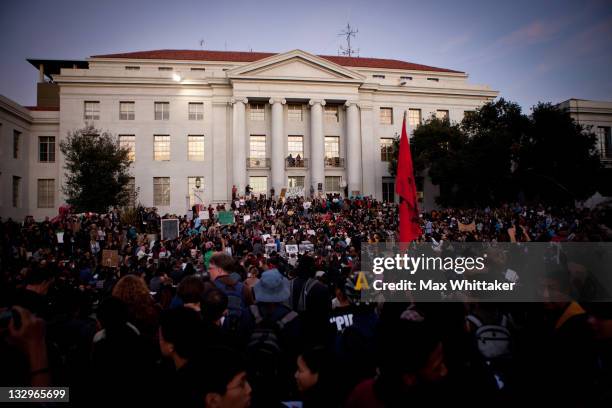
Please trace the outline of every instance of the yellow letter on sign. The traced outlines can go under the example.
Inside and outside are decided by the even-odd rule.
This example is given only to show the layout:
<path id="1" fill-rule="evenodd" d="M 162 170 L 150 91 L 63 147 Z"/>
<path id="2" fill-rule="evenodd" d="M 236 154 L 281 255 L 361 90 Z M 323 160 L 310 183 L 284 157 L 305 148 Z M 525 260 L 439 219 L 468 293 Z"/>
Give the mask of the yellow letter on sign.
<path id="1" fill-rule="evenodd" d="M 367 279 L 364 272 L 362 270 L 358 275 L 357 281 L 355 286 L 355 290 L 370 289 Z"/>

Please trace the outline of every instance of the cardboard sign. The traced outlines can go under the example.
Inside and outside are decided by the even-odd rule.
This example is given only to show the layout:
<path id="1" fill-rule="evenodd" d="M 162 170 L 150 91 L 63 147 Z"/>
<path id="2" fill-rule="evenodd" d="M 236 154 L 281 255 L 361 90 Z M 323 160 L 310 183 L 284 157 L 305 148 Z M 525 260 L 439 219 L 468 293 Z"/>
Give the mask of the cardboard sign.
<path id="1" fill-rule="evenodd" d="M 179 234 L 179 219 L 161 219 L 161 240 L 172 240 L 178 238 Z"/>
<path id="2" fill-rule="evenodd" d="M 198 215 L 201 220 L 208 220 L 209 218 L 209 214 L 208 210 L 202 210 L 204 211 L 200 211 Z"/>
<path id="3" fill-rule="evenodd" d="M 291 253 L 297 254 L 298 252 L 298 245 L 285 245 L 285 250 L 287 254 L 293 254 Z"/>
<path id="4" fill-rule="evenodd" d="M 110 250 L 104 249 L 102 252 L 102 262 L 103 266 L 108 267 L 118 267 L 119 265 L 119 255 L 117 250 Z"/>
<path id="5" fill-rule="evenodd" d="M 235 218 L 233 212 L 229 211 L 220 211 L 218 214 L 219 223 L 222 225 L 230 225 L 235 223 Z"/>
<path id="6" fill-rule="evenodd" d="M 464 224 L 460 222 L 458 222 L 459 231 L 464 232 L 471 232 L 476 230 L 475 222 L 473 220 L 472 223 L 468 224 Z"/>

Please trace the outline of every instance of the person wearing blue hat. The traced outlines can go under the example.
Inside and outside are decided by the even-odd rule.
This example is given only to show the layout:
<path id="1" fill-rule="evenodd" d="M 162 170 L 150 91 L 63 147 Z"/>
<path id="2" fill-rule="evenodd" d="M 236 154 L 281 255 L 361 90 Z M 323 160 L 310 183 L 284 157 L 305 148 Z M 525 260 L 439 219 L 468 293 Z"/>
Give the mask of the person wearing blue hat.
<path id="1" fill-rule="evenodd" d="M 249 307 L 253 328 L 247 344 L 247 354 L 250 364 L 249 377 L 253 384 L 255 406 L 279 406 L 281 400 L 287 398 L 292 387 L 290 379 L 291 373 L 295 372 L 295 362 L 301 348 L 302 331 L 298 314 L 287 305 L 290 293 L 289 281 L 275 268 L 263 272 L 259 280 L 253 287 L 255 303 Z"/>

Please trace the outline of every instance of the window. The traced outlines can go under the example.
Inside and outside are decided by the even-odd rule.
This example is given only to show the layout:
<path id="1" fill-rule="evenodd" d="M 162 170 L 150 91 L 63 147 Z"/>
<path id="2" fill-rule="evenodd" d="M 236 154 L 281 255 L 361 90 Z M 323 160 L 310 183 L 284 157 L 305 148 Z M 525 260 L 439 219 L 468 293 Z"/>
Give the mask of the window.
<path id="1" fill-rule="evenodd" d="M 39 162 L 55 162 L 55 137 L 47 136 L 40 136 L 39 139 Z"/>
<path id="2" fill-rule="evenodd" d="M 374 74 L 373 77 L 373 78 L 380 79 L 385 79 L 385 75 L 378 74 Z"/>
<path id="3" fill-rule="evenodd" d="M 37 195 L 38 199 L 38 208 L 54 208 L 54 194 L 55 186 L 54 179 L 38 179 L 38 191 Z"/>
<path id="4" fill-rule="evenodd" d="M 267 177 L 265 176 L 250 176 L 249 179 L 249 184 L 252 189 L 252 193 L 257 194 L 267 194 Z"/>
<path id="5" fill-rule="evenodd" d="M 393 122 L 393 109 L 391 108 L 380 108 L 380 123 L 383 124 L 392 124 Z"/>
<path id="6" fill-rule="evenodd" d="M 136 205 L 136 192 L 135 179 L 134 177 L 130 177 L 125 187 L 126 192 L 127 190 L 128 197 L 127 206 L 131 208 L 135 207 Z"/>
<path id="7" fill-rule="evenodd" d="M 427 78 L 428 81 L 437 82 L 439 82 L 439 79 L 437 78 Z"/>
<path id="8" fill-rule="evenodd" d="M 436 117 L 441 120 L 448 120 L 449 116 L 449 111 L 447 110 L 437 110 L 436 113 Z"/>
<path id="9" fill-rule="evenodd" d="M 193 67 L 189 70 L 194 71 L 205 71 L 205 68 L 201 68 Z"/>
<path id="10" fill-rule="evenodd" d="M 325 159 L 331 159 L 340 157 L 339 150 L 339 136 L 325 136 Z"/>
<path id="11" fill-rule="evenodd" d="M 194 176 L 192 177 L 188 177 L 188 190 L 190 201 L 190 207 L 196 204 L 203 204 L 203 194 L 202 194 L 204 187 L 204 181 L 203 183 L 204 177 L 202 176 Z M 200 179 L 199 182 L 200 185 L 198 189 L 197 184 L 197 179 Z"/>
<path id="12" fill-rule="evenodd" d="M 328 192 L 340 192 L 341 190 L 341 176 L 325 176 L 325 191 Z"/>
<path id="13" fill-rule="evenodd" d="M 155 120 L 169 120 L 169 102 L 155 102 L 154 105 Z"/>
<path id="14" fill-rule="evenodd" d="M 302 105 L 300 104 L 289 104 L 288 107 L 288 120 L 290 121 L 299 122 L 303 121 L 303 112 Z"/>
<path id="15" fill-rule="evenodd" d="M 189 103 L 188 106 L 188 116 L 189 120 L 203 120 L 203 103 Z"/>
<path id="16" fill-rule="evenodd" d="M 136 70 L 140 70 L 140 66 L 125 66 L 125 70 L 136 71 Z"/>
<path id="17" fill-rule="evenodd" d="M 421 124 L 421 110 L 419 109 L 409 109 L 408 114 L 409 127 L 411 131 L 412 131 Z"/>
<path id="18" fill-rule="evenodd" d="M 296 158 L 299 154 L 300 158 L 304 158 L 303 140 L 303 136 L 288 136 L 288 154 L 295 158 Z"/>
<path id="19" fill-rule="evenodd" d="M 20 187 L 21 177 L 15 176 L 13 176 L 12 193 L 12 206 L 16 208 L 19 206 L 20 196 Z"/>
<path id="20" fill-rule="evenodd" d="M 13 133 L 13 158 L 17 159 L 19 158 L 20 150 L 20 140 L 21 132 L 14 130 Z"/>
<path id="21" fill-rule="evenodd" d="M 406 81 L 414 79 L 411 77 L 413 76 L 400 76 L 400 80 L 406 80 Z"/>
<path id="22" fill-rule="evenodd" d="M 612 137 L 611 128 L 607 127 L 599 126 L 596 130 L 599 146 L 600 153 L 602 158 L 612 158 Z"/>
<path id="23" fill-rule="evenodd" d="M 120 102 L 120 120 L 134 120 L 135 118 L 135 103 L 133 102 Z"/>
<path id="24" fill-rule="evenodd" d="M 129 150 L 128 157 L 131 162 L 135 162 L 135 135 L 119 135 L 119 139 L 120 147 L 125 148 Z"/>
<path id="25" fill-rule="evenodd" d="M 394 139 L 390 138 L 381 138 L 380 140 L 381 152 L 381 161 L 385 161 L 387 162 L 391 161 L 392 157 L 393 149 L 393 145 Z"/>
<path id="26" fill-rule="evenodd" d="M 158 71 L 171 71 L 174 69 L 171 67 L 158 67 Z"/>
<path id="27" fill-rule="evenodd" d="M 170 177 L 154 177 L 153 181 L 154 183 L 154 206 L 170 206 Z"/>
<path id="28" fill-rule="evenodd" d="M 265 106 L 263 103 L 259 104 L 251 103 L 250 105 L 249 103 L 250 113 L 250 119 L 254 121 L 264 121 L 265 119 Z"/>
<path id="29" fill-rule="evenodd" d="M 204 135 L 188 135 L 188 161 L 204 161 Z"/>
<path id="30" fill-rule="evenodd" d="M 394 179 L 383 179 L 382 188 L 382 194 L 383 202 L 386 202 L 391 203 L 395 202 L 395 184 L 393 180 Z"/>
<path id="31" fill-rule="evenodd" d="M 266 158 L 266 137 L 259 135 L 250 135 L 249 157 L 254 158 Z"/>
<path id="32" fill-rule="evenodd" d="M 328 122 L 338 122 L 338 106 L 333 105 L 335 106 L 325 106 L 325 120 Z"/>
<path id="33" fill-rule="evenodd" d="M 84 104 L 84 119 L 87 120 L 99 120 L 100 118 L 100 113 L 99 102 L 97 101 L 85 101 Z"/>
<path id="34" fill-rule="evenodd" d="M 304 176 L 289 176 L 288 179 L 288 184 L 287 184 L 289 188 L 295 187 L 300 188 L 304 188 L 305 178 Z"/>
<path id="35" fill-rule="evenodd" d="M 154 135 L 154 161 L 170 161 L 170 135 Z"/>

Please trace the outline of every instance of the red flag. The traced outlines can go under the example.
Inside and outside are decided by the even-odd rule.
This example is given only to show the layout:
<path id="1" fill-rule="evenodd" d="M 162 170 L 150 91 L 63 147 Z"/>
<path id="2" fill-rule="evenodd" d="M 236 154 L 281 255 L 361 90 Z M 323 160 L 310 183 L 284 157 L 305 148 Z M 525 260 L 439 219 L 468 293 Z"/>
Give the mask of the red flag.
<path id="1" fill-rule="evenodd" d="M 417 202 L 416 187 L 409 142 L 406 129 L 406 113 L 404 113 L 397 168 L 396 183 L 396 192 L 400 197 L 399 213 L 400 219 L 400 242 L 410 242 L 421 236 L 422 232 L 419 223 L 419 214 Z"/>

